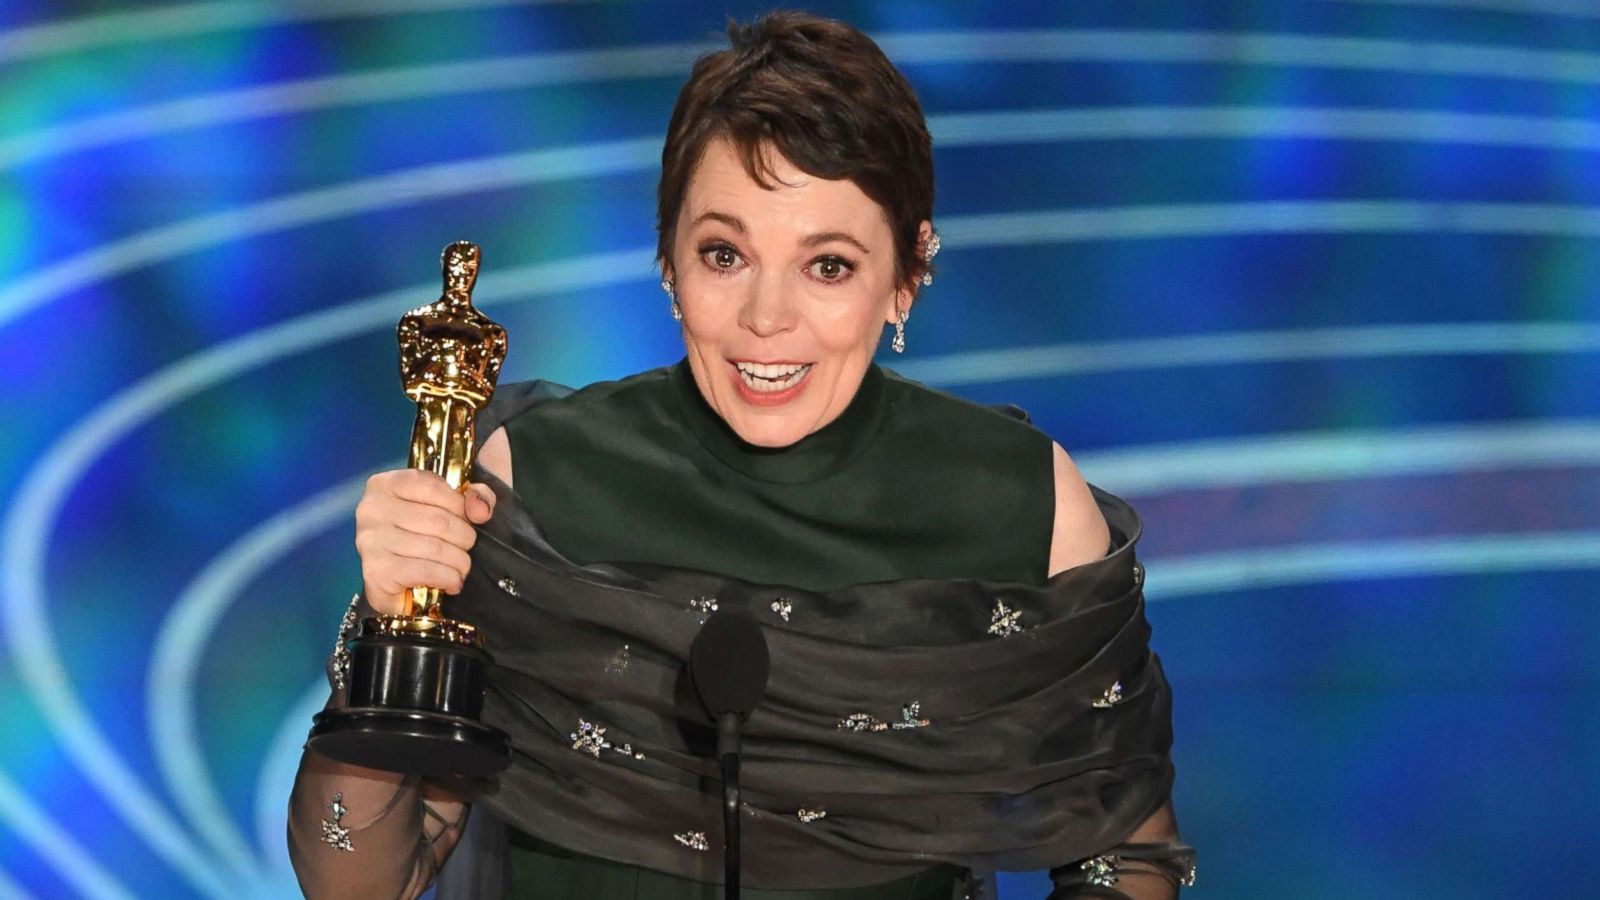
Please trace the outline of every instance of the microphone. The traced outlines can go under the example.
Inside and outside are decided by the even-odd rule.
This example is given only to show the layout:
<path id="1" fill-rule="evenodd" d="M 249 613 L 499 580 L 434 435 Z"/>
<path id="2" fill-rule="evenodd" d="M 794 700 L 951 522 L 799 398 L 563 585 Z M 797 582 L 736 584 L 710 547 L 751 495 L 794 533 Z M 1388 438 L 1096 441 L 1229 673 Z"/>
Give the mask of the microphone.
<path id="1" fill-rule="evenodd" d="M 734 900 L 739 896 L 740 871 L 739 818 L 739 725 L 759 704 L 765 692 L 770 668 L 769 652 L 760 626 L 746 613 L 731 609 L 714 612 L 703 624 L 690 649 L 689 672 L 697 694 L 717 724 L 717 755 L 721 764 L 723 785 L 725 897 Z"/>

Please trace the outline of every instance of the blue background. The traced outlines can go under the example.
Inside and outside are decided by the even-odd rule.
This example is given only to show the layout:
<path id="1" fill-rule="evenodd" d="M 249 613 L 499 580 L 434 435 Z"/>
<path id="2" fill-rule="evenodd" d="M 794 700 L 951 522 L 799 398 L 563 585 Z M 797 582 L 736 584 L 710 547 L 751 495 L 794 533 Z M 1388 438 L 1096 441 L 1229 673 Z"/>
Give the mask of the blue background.
<path id="1" fill-rule="evenodd" d="M 1177 804 L 1186 837 L 1201 849 L 1197 897 L 1581 897 L 1596 893 L 1600 503 L 1600 153 L 1600 13 L 1592 2 L 1461 0 L 1154 3 L 1121 1 L 1050 4 L 812 3 L 873 33 L 919 89 L 935 136 L 943 268 L 912 319 L 899 371 L 981 401 L 1023 404 L 1098 483 L 1133 500 L 1145 516 L 1150 614 L 1176 695 Z M 485 247 L 480 305 L 510 330 L 506 381 L 540 376 L 576 385 L 675 361 L 682 347 L 651 268 L 656 160 L 674 95 L 694 55 L 717 46 L 724 13 L 747 18 L 767 5 L 395 0 L 172 6 L 6 0 L 0 8 L 0 637 L 0 897 L 294 897 L 282 836 L 284 802 L 340 612 L 359 579 L 349 515 L 366 473 L 400 464 L 413 411 L 396 386 L 393 324 L 402 310 L 436 296 L 439 248 L 463 236 Z M 1006 880 L 1008 898 L 1042 896 L 1036 874 Z"/>

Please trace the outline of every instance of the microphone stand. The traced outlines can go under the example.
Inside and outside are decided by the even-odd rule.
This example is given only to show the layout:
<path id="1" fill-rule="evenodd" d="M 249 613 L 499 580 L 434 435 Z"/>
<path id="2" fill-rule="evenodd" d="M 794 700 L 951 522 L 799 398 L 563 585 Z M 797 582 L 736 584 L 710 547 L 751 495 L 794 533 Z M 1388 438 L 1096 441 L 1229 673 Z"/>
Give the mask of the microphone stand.
<path id="1" fill-rule="evenodd" d="M 739 776 L 740 763 L 738 753 L 740 717 L 738 713 L 721 713 L 717 720 L 717 750 L 721 765 L 723 795 L 725 885 L 724 896 L 728 900 L 738 900 L 740 893 L 740 799 Z"/>

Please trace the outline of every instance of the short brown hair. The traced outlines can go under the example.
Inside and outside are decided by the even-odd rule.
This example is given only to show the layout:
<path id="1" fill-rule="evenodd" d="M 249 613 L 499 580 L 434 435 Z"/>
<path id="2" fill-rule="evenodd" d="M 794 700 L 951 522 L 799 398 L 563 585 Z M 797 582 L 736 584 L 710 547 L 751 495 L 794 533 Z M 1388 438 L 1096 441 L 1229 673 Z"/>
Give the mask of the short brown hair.
<path id="1" fill-rule="evenodd" d="M 907 80 L 867 35 L 844 23 L 799 12 L 777 10 L 745 25 L 729 20 L 730 48 L 699 57 L 677 98 L 664 145 L 658 193 L 658 259 L 669 262 L 678 216 L 693 170 L 711 139 L 726 138 L 734 145 L 752 179 L 770 189 L 775 180 L 761 152 L 768 141 L 794 166 L 818 178 L 850 180 L 883 209 L 895 242 L 897 286 L 910 286 L 927 268 L 918 248 L 918 224 L 931 218 L 934 192 L 931 141 L 920 103 Z"/>

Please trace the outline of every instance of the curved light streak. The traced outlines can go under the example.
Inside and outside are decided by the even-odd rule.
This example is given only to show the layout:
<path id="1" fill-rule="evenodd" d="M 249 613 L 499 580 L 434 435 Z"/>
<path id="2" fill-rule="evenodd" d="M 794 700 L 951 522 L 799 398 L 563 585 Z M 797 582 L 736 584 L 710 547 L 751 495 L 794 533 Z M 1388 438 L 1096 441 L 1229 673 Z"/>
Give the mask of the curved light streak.
<path id="1" fill-rule="evenodd" d="M 1537 17 L 1557 17 L 1600 18 L 1600 9 L 1590 0 L 1322 0 L 1336 3 L 1443 8 L 1451 12 L 1474 11 L 1486 11 Z"/>
<path id="2" fill-rule="evenodd" d="M 144 139 L 179 131 L 317 110 L 429 97 L 449 96 L 510 88 L 663 76 L 686 73 L 695 56 L 716 48 L 714 43 L 693 43 L 545 53 L 416 66 L 291 81 L 202 94 L 133 107 L 27 131 L 0 139 L 0 171 L 22 164 L 85 149 Z"/>
<path id="3" fill-rule="evenodd" d="M 393 323 L 395 309 L 409 308 L 437 297 L 437 287 L 398 291 L 306 316 L 264 332 L 257 332 L 194 355 L 136 383 L 79 421 L 43 455 L 21 484 L 5 520 L 3 556 L 4 589 L 0 604 L 7 625 L 3 631 L 19 670 L 69 754 L 117 811 L 171 864 L 205 892 L 224 897 L 211 866 L 153 794 L 125 764 L 73 692 L 45 611 L 44 566 L 46 542 L 74 485 L 107 447 L 180 397 L 281 356 L 282 346 L 313 346 Z M 503 272 L 501 278 L 484 277 L 477 291 L 488 304 L 514 287 L 522 296 L 630 279 L 636 270 L 648 273 L 652 251 L 623 252 Z M 0 801 L 0 816 L 26 815 Z M 518 277 L 534 282 L 527 286 L 517 283 Z M 25 840 L 34 832 L 18 829 Z"/>
<path id="4" fill-rule="evenodd" d="M 146 714 L 159 768 L 168 787 L 196 834 L 202 835 L 235 871 L 236 884 L 257 884 L 265 876 L 227 811 L 228 807 L 213 786 L 213 778 L 200 744 L 193 693 L 203 650 L 220 623 L 228 605 L 266 561 L 278 559 L 300 540 L 301 530 L 311 523 L 322 525 L 350 512 L 360 497 L 362 484 L 359 480 L 323 492 L 272 517 L 223 550 L 191 580 L 176 597 L 159 630 L 152 655 L 146 693 Z"/>
<path id="5" fill-rule="evenodd" d="M 978 384 L 1051 377 L 1088 372 L 1145 370 L 1214 365 L 1256 364 L 1324 359 L 1600 352 L 1600 324 L 1581 322 L 1484 322 L 1288 329 L 1087 342 L 960 352 L 899 362 L 892 368 L 915 380 L 948 384 Z"/>
<path id="6" fill-rule="evenodd" d="M 1600 54 L 1509 47 L 1247 32 L 1122 31 L 1088 29 L 1078 30 L 975 31 L 885 34 L 878 44 L 899 64 L 1063 62 L 1228 64 L 1356 69 L 1572 83 L 1600 83 Z M 683 42 L 657 45 L 517 55 L 289 81 L 235 90 L 202 93 L 39 128 L 0 140 L 0 169 L 69 152 L 188 129 L 316 110 L 543 85 L 685 74 L 694 57 L 722 46 L 717 42 Z"/>
<path id="7" fill-rule="evenodd" d="M 1359 478 L 1546 467 L 1600 465 L 1600 420 L 1581 419 L 1545 420 L 1366 431 L 1300 432 L 1266 437 L 1258 436 L 1137 446 L 1077 455 L 1077 464 L 1090 480 L 1130 496 L 1157 494 L 1180 489 Z"/>
<path id="8" fill-rule="evenodd" d="M 1369 233 L 1390 232 L 1455 233 L 1592 238 L 1600 235 L 1600 207 L 1541 204 L 1357 200 L 1353 201 L 1279 201 L 1153 205 L 990 214 L 946 219 L 940 230 L 950 236 L 949 247 L 1049 244 L 1068 242 L 1289 233 Z"/>
<path id="9" fill-rule="evenodd" d="M 60 828 L 13 782 L 0 771 L 0 811 L 19 837 L 54 867 L 62 878 L 84 896 L 96 900 L 133 900 L 134 895 L 80 846 L 70 833 Z"/>
<path id="10" fill-rule="evenodd" d="M 1044 109 L 932 115 L 927 118 L 937 147 L 986 141 L 996 129 L 1006 141 L 1137 140 L 1192 138 L 1306 138 L 1358 141 L 1449 143 L 1587 151 L 1600 150 L 1600 125 L 1587 119 L 1420 110 L 1399 108 L 1146 106 L 1085 109 Z M 176 131 L 296 110 L 396 98 L 409 95 L 409 84 L 394 84 L 375 73 L 252 89 L 168 102 L 0 138 L 0 172 L 24 163 L 95 147 L 142 139 Z M 572 81 L 586 82 L 679 72 L 702 46 L 674 45 L 650 48 L 551 54 L 489 70 L 503 82 L 519 79 L 544 84 Z M 427 66 L 427 71 L 402 73 L 439 93 L 489 88 L 476 63 L 472 81 L 452 80 L 436 70 L 454 66 Z"/>
<path id="11" fill-rule="evenodd" d="M 1026 62 L 1066 61 L 1120 63 L 1263 65 L 1284 68 L 1323 68 L 1435 75 L 1488 77 L 1524 81 L 1585 84 L 1600 81 L 1600 55 L 1573 51 L 1530 49 L 1524 47 L 1257 32 L 1129 30 L 1099 29 L 1067 30 L 967 31 L 886 35 L 877 39 L 886 54 L 898 63 L 925 63 L 972 60 Z"/>
<path id="12" fill-rule="evenodd" d="M 258 774 L 255 796 L 256 814 L 256 836 L 263 855 L 273 873 L 290 873 L 289 886 L 293 889 L 292 866 L 288 856 L 286 840 L 287 807 L 297 769 L 312 717 L 323 708 L 329 697 L 329 686 L 325 677 L 318 677 L 289 709 L 268 747 Z"/>
<path id="13" fill-rule="evenodd" d="M 86 286 L 147 266 L 211 247 L 307 225 L 448 196 L 651 168 L 658 164 L 659 138 L 642 138 L 524 152 L 420 167 L 240 206 L 153 228 L 70 257 L 0 287 L 0 327 L 22 314 Z M 1308 231 L 1429 231 L 1593 237 L 1600 232 L 1600 207 L 1541 204 L 1389 201 L 1301 201 L 1152 205 L 946 218 L 941 226 L 958 242 L 1041 242 Z M 964 128 L 945 142 L 947 146 L 982 145 L 1035 139 L 1039 125 L 1027 118 L 998 117 L 987 134 Z"/>
<path id="14" fill-rule="evenodd" d="M 658 164 L 660 138 L 646 138 L 531 151 L 481 159 L 425 166 L 226 209 L 154 228 L 76 255 L 0 288 L 0 327 L 19 314 L 82 287 L 191 252 L 296 227 L 447 196 L 642 169 Z"/>
<path id="15" fill-rule="evenodd" d="M 25 891 L 20 885 L 10 879 L 3 869 L 0 869 L 0 900 L 34 900 L 33 896 Z"/>
<path id="16" fill-rule="evenodd" d="M 1344 580 L 1600 568 L 1600 531 L 1584 530 L 1548 533 L 1514 533 L 1460 537 L 1440 537 L 1292 545 L 1147 560 L 1147 597 L 1153 602 L 1191 596 Z"/>
<path id="17" fill-rule="evenodd" d="M 291 0 L 277 3 L 243 2 L 205 2 L 164 5 L 156 9 L 110 12 L 15 28 L 0 33 L 0 65 L 42 58 L 104 46 L 148 42 L 204 34 L 261 28 L 297 22 L 390 15 L 409 12 L 440 12 L 489 7 L 580 1 L 584 0 L 313 0 Z"/>

